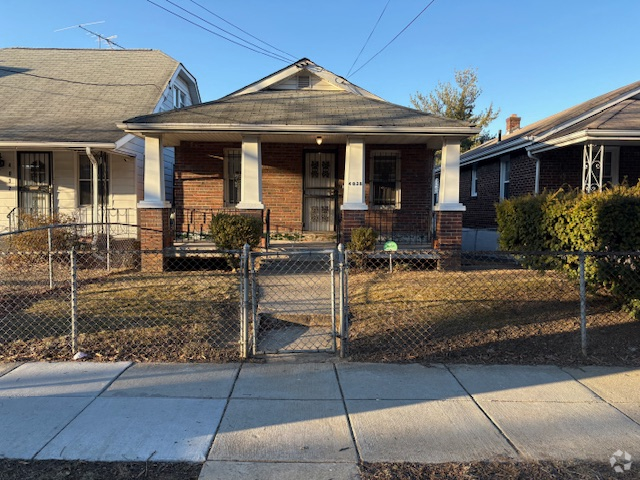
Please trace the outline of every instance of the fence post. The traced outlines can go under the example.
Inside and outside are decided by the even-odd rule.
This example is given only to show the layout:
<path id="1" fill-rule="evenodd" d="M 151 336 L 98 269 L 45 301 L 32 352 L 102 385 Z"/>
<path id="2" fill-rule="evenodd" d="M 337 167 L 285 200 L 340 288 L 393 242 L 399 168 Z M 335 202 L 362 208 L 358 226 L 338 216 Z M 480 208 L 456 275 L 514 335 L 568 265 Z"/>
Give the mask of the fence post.
<path id="1" fill-rule="evenodd" d="M 242 251 L 241 258 L 242 286 L 241 324 L 241 358 L 245 359 L 248 358 L 249 320 L 249 258 L 250 248 L 248 244 L 245 244 Z"/>
<path id="2" fill-rule="evenodd" d="M 587 305 L 586 304 L 586 292 L 585 269 L 585 256 L 584 251 L 581 251 L 579 255 L 579 270 L 580 292 L 580 311 L 581 345 L 582 355 L 587 356 L 587 347 L 586 312 Z"/>
<path id="3" fill-rule="evenodd" d="M 343 244 L 339 244 L 338 249 L 339 286 L 339 306 L 340 328 L 340 357 L 342 358 L 346 357 L 348 346 L 348 320 L 346 311 L 347 305 L 347 284 L 345 264 L 346 262 L 346 253 Z"/>
<path id="4" fill-rule="evenodd" d="M 77 290 L 77 256 L 75 248 L 72 248 L 70 253 L 71 275 L 71 345 L 73 354 L 77 353 L 77 323 L 78 313 Z"/>
<path id="5" fill-rule="evenodd" d="M 337 337 L 336 318 L 336 284 L 335 279 L 336 269 L 335 264 L 336 254 L 337 250 L 335 248 L 330 254 L 330 261 L 331 283 L 331 307 L 332 329 L 332 350 L 335 354 L 337 348 L 336 335 Z"/>
<path id="6" fill-rule="evenodd" d="M 54 287 L 53 261 L 52 254 L 53 241 L 52 243 L 52 229 L 50 226 L 47 230 L 48 234 L 48 256 L 49 278 L 49 287 L 52 291 Z"/>
<path id="7" fill-rule="evenodd" d="M 110 234 L 110 224 L 108 221 L 106 231 L 106 268 L 107 272 L 110 272 L 111 268 L 111 255 Z"/>

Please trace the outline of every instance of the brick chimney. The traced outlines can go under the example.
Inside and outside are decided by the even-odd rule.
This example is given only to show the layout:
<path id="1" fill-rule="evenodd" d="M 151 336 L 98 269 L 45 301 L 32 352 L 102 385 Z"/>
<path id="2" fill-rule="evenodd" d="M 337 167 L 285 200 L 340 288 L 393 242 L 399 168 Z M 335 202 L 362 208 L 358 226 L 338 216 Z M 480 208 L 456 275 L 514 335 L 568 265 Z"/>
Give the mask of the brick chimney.
<path id="1" fill-rule="evenodd" d="M 516 130 L 520 129 L 520 125 L 521 117 L 519 117 L 515 114 L 512 114 L 511 116 L 506 119 L 506 133 L 509 134 Z"/>

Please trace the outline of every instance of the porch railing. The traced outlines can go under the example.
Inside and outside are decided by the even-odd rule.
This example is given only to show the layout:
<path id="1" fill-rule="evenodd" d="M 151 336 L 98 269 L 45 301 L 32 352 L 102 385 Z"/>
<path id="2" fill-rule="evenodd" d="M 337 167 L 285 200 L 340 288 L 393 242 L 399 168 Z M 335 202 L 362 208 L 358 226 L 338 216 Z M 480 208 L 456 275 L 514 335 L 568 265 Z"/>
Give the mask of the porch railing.
<path id="1" fill-rule="evenodd" d="M 433 241 L 432 220 L 432 213 L 407 211 L 399 210 L 368 210 L 365 214 L 365 226 L 373 229 L 378 235 L 378 241 L 382 243 L 391 240 L 404 245 L 425 245 L 429 244 Z"/>
<path id="2" fill-rule="evenodd" d="M 133 208 L 99 208 L 96 219 L 92 208 L 58 208 L 47 214 L 34 209 L 14 207 L 7 216 L 8 232 L 13 232 L 28 228 L 32 228 L 33 218 L 29 219 L 28 217 L 38 217 L 38 221 L 49 217 L 53 223 L 71 223 L 85 226 L 82 233 L 88 236 L 103 232 L 103 226 L 109 224 L 115 226 L 110 230 L 112 235 L 117 235 L 129 237 L 135 237 L 136 233 L 134 228 L 117 228 L 116 225 L 124 225 L 133 226 L 137 224 L 137 210 Z"/>
<path id="3" fill-rule="evenodd" d="M 233 208 L 209 209 L 187 209 L 175 208 L 171 210 L 170 219 L 175 241 L 180 242 L 187 242 L 206 241 L 211 239 L 210 228 L 211 220 L 216 215 L 222 213 L 233 215 L 247 215 L 246 211 L 240 210 Z M 263 235 L 266 240 L 266 245 L 268 248 L 270 228 L 270 210 L 260 212 L 263 225 Z"/>

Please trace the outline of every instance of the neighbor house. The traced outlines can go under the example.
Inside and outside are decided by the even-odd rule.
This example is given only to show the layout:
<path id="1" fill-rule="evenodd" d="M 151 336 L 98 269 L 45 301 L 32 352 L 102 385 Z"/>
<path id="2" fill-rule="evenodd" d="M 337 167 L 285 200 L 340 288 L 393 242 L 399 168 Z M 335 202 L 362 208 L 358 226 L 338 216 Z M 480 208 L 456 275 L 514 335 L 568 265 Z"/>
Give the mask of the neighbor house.
<path id="1" fill-rule="evenodd" d="M 184 230 L 194 212 L 231 210 L 265 218 L 268 210 L 271 232 L 322 235 L 347 241 L 353 228 L 369 225 L 379 232 L 402 240 L 416 235 L 431 243 L 431 192 L 434 152 L 442 149 L 443 178 L 440 204 L 435 208 L 444 221 L 438 223 L 442 228 L 436 240 L 440 247 L 459 247 L 462 206 L 458 198 L 458 175 L 460 140 L 478 132 L 474 126 L 390 103 L 305 58 L 279 71 L 215 101 L 173 111 L 131 118 L 120 125 L 125 131 L 145 138 L 149 171 L 145 175 L 144 197 L 150 224 L 166 230 L 169 205 L 164 202 L 162 187 L 167 182 L 165 171 L 149 163 L 150 157 L 158 166 L 162 161 L 162 147 L 175 146 L 174 203 L 178 227 Z M 154 247 L 168 246 L 160 238 Z"/>
<path id="2" fill-rule="evenodd" d="M 163 111 L 198 103 L 200 99 L 195 78 L 178 62 L 157 50 L 36 49 L 32 48 L 0 48 L 0 209 L 0 232 L 19 227 L 21 214 L 53 215 L 59 214 L 83 223 L 119 222 L 136 225 L 138 201 L 142 200 L 144 141 L 119 129 L 117 123 L 132 116 Z M 172 201 L 173 149 L 165 148 L 162 167 L 166 179 L 165 200 Z"/>
<path id="3" fill-rule="evenodd" d="M 547 190 L 553 191 L 563 188 L 578 188 L 588 192 L 602 189 L 625 181 L 632 185 L 637 183 L 640 177 L 640 82 L 636 82 L 600 96 L 524 127 L 520 126 L 520 118 L 513 114 L 506 120 L 506 133 L 461 155 L 460 198 L 466 209 L 463 217 L 464 237 L 463 245 L 465 249 L 485 250 L 497 248 L 496 217 L 495 204 L 506 198 L 538 193 Z"/>

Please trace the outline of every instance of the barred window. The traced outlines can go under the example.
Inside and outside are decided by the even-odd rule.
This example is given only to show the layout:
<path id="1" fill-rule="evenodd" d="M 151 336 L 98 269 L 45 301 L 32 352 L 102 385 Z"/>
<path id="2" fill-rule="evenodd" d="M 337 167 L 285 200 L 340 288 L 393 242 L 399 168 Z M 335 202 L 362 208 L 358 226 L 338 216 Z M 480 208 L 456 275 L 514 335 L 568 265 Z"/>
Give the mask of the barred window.
<path id="1" fill-rule="evenodd" d="M 400 208 L 400 154 L 396 151 L 372 151 L 371 170 L 371 197 L 373 206 L 377 206 L 383 208 Z"/>

